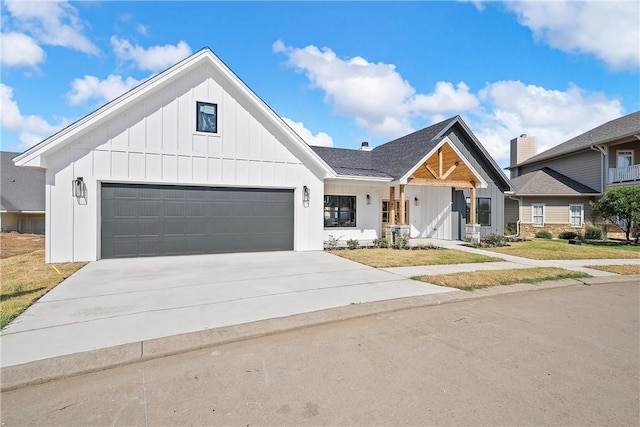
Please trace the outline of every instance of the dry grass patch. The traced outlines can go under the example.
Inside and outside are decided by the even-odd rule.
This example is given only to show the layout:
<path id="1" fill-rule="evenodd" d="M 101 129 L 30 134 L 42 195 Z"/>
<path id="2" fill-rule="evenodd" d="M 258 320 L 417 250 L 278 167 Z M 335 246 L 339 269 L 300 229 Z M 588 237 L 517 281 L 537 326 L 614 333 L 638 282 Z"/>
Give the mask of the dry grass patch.
<path id="1" fill-rule="evenodd" d="M 14 256 L 29 253 L 38 250 L 44 250 L 45 236 L 36 234 L 24 234 L 2 233 L 0 235 L 0 259 L 8 258 Z"/>
<path id="2" fill-rule="evenodd" d="M 459 273 L 440 275 L 433 275 L 417 277 L 413 279 L 433 284 L 466 290 L 471 290 L 483 288 L 491 286 L 508 285 L 518 283 L 536 283 L 549 280 L 557 280 L 571 278 L 575 279 L 579 278 L 592 277 L 585 273 L 550 267 L 551 268 L 534 268 L 480 271 Z"/>
<path id="3" fill-rule="evenodd" d="M 446 249 L 410 250 L 378 249 L 357 249 L 355 250 L 331 250 L 330 253 L 354 261 L 373 267 L 379 268 L 413 266 L 447 264 L 475 263 L 484 262 L 502 261 L 503 259 L 454 250 Z"/>
<path id="4" fill-rule="evenodd" d="M 489 251 L 523 257 L 532 259 L 547 260 L 555 259 L 560 260 L 585 259 L 640 259 L 640 246 L 620 245 L 614 246 L 585 243 L 581 245 L 570 245 L 564 240 L 555 240 L 537 239 L 532 241 L 520 242 L 512 242 L 508 247 L 488 248 L 482 248 Z"/>
<path id="5" fill-rule="evenodd" d="M 0 266 L 2 274 L 2 282 L 0 298 L 0 328 L 3 328 L 33 303 L 63 280 L 71 275 L 87 263 L 82 262 L 54 264 L 44 264 L 44 249 L 29 253 L 0 259 Z"/>
<path id="6" fill-rule="evenodd" d="M 585 267 L 587 268 L 609 272 L 624 275 L 640 275 L 640 262 L 639 264 L 629 265 L 591 265 Z"/>

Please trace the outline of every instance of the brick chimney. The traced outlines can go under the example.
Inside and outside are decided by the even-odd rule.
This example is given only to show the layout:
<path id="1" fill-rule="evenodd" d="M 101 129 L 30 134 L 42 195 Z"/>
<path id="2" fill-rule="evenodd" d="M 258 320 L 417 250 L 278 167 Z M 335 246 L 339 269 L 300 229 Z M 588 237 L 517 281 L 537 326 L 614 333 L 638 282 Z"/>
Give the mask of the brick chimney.
<path id="1" fill-rule="evenodd" d="M 510 163 L 511 179 L 520 175 L 517 167 L 515 166 L 521 163 L 532 157 L 536 154 L 536 138 L 533 136 L 529 137 L 527 134 L 523 134 L 511 140 L 510 151 Z"/>

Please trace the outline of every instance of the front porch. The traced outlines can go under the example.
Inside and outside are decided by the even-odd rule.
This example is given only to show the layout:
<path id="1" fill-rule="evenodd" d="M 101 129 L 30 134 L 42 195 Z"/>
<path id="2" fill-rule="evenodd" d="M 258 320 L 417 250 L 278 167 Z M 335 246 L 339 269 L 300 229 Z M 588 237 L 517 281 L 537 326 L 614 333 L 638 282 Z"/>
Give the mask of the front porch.
<path id="1" fill-rule="evenodd" d="M 326 241 L 335 240 L 343 241 L 356 240 L 362 245 L 371 243 L 374 239 L 383 237 L 394 243 L 400 237 L 412 239 L 421 238 L 435 238 L 445 240 L 480 240 L 480 226 L 477 222 L 477 188 L 485 188 L 487 184 L 451 143 L 445 139 L 425 157 L 417 160 L 415 167 L 399 179 L 370 186 L 363 182 L 346 181 L 325 184 L 324 232 Z M 466 224 L 466 218 L 471 218 L 470 224 Z"/>

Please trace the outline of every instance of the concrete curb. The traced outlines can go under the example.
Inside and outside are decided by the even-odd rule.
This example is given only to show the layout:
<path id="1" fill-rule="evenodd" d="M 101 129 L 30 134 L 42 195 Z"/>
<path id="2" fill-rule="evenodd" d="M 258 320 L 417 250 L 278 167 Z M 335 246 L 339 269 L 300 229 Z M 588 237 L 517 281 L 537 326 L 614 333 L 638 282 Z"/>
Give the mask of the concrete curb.
<path id="1" fill-rule="evenodd" d="M 599 285 L 611 283 L 613 279 L 617 283 L 636 283 L 640 284 L 640 275 L 617 275 L 613 276 L 605 276 L 585 278 L 579 280 L 586 285 Z"/>
<path id="2" fill-rule="evenodd" d="M 2 391 L 6 391 L 68 377 L 104 370 L 110 368 L 225 344 L 337 322 L 397 311 L 491 297 L 499 295 L 579 285 L 602 284 L 616 282 L 631 282 L 640 280 L 640 276 L 610 276 L 578 280 L 568 279 L 530 284 L 517 284 L 480 289 L 473 291 L 457 291 L 359 304 L 284 317 L 200 331 L 143 341 L 36 361 L 15 366 L 3 367 L 0 373 Z"/>

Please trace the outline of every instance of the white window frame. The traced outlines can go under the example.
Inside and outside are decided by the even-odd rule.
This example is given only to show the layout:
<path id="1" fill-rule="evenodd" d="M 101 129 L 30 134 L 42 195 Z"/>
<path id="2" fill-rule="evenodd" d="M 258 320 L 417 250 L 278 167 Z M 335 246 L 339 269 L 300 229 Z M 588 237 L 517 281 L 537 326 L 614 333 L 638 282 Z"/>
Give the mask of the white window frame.
<path id="1" fill-rule="evenodd" d="M 629 154 L 631 159 L 630 164 L 630 166 L 634 164 L 634 149 L 620 149 L 616 150 L 616 168 L 620 168 L 624 166 L 620 166 L 619 159 L 621 154 L 625 153 L 625 155 Z"/>
<path id="2" fill-rule="evenodd" d="M 569 223 L 572 227 L 576 228 L 580 228 L 583 226 L 584 222 L 584 205 L 582 204 L 569 204 Z M 580 221 L 579 225 L 574 225 L 572 222 L 572 207 L 579 207 L 580 209 Z"/>
<path id="3" fill-rule="evenodd" d="M 546 213 L 545 204 L 543 203 L 532 203 L 531 206 L 531 222 L 534 227 L 544 227 L 546 220 Z M 535 217 L 536 217 L 535 212 L 535 207 L 541 207 L 542 209 L 542 224 L 536 224 Z"/>

